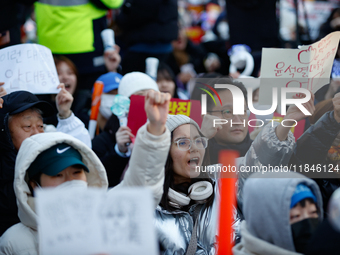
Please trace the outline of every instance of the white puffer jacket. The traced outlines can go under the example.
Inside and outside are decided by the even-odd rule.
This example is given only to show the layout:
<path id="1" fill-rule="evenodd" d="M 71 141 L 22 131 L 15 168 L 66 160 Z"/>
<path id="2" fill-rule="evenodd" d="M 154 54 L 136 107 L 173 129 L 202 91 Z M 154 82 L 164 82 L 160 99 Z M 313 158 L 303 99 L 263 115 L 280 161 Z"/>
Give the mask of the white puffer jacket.
<path id="1" fill-rule="evenodd" d="M 30 165 L 41 152 L 59 143 L 67 143 L 79 151 L 82 156 L 84 164 L 88 167 L 90 173 L 86 173 L 88 185 L 92 187 L 99 187 L 108 188 L 108 183 L 105 169 L 95 153 L 83 143 L 76 139 L 63 133 L 56 132 L 38 134 L 24 140 L 17 156 L 15 168 L 15 173 L 14 188 L 17 199 L 18 209 L 18 215 L 21 221 L 7 230 L 0 238 L 0 254 L 25 255 L 29 255 L 38 254 L 37 216 L 34 209 L 34 200 L 28 186 L 26 171 Z M 151 188 L 153 193 L 155 206 L 155 209 L 160 201 L 163 192 L 164 172 L 164 167 L 167 157 L 170 145 L 170 133 L 168 129 L 160 136 L 155 136 L 147 132 L 145 124 L 138 132 L 130 162 L 129 168 L 124 178 L 123 182 L 109 192 L 113 192 L 121 187 L 143 186 L 147 186 Z"/>

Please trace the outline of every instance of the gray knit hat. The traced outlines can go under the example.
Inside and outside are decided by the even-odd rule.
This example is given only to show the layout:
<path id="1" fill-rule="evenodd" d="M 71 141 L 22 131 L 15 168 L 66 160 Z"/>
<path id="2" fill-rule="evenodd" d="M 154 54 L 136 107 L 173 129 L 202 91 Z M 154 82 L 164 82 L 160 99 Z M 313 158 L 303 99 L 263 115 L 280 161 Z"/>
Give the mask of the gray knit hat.
<path id="1" fill-rule="evenodd" d="M 199 126 L 195 121 L 188 117 L 184 115 L 168 115 L 167 121 L 166 124 L 167 127 L 170 131 L 171 132 L 174 130 L 178 127 L 185 124 L 193 124 L 198 130 L 200 133 L 200 130 Z"/>

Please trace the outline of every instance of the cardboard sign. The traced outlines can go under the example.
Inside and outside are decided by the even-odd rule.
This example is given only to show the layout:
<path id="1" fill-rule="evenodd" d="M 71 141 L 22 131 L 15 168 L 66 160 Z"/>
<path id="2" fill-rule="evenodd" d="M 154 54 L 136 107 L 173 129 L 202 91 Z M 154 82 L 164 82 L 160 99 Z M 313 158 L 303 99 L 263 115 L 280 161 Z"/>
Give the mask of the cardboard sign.
<path id="1" fill-rule="evenodd" d="M 191 118 L 197 122 L 200 127 L 202 120 L 200 113 L 201 107 L 199 100 L 184 100 L 172 98 L 169 105 L 169 115 L 185 115 Z M 136 135 L 139 128 L 147 122 L 147 118 L 146 113 L 144 109 L 145 100 L 144 96 L 138 96 L 134 95 L 130 97 L 131 101 L 130 104 L 130 108 L 128 116 L 128 126 L 131 130 L 134 135 Z"/>
<path id="2" fill-rule="evenodd" d="M 153 222 L 153 202 L 151 192 L 145 188 L 115 189 L 108 192 L 104 189 L 92 188 L 66 188 L 62 189 L 54 188 L 49 189 L 45 188 L 37 191 L 36 204 L 38 220 L 39 254 L 59 255 L 62 254 L 85 255 L 96 254 L 146 254 L 157 255 L 157 245 Z"/>
<path id="3" fill-rule="evenodd" d="M 295 138 L 295 142 L 304 132 L 305 124 L 305 119 L 304 119 L 300 121 L 299 121 L 295 127 L 293 127 L 290 129 L 293 134 Z M 271 119 L 275 121 L 280 122 L 283 120 L 284 116 L 276 112 L 274 112 L 273 116 Z M 248 129 L 249 133 L 253 132 L 255 129 L 255 127 L 251 127 L 254 126 L 259 125 L 261 124 L 256 124 L 254 120 L 252 123 L 251 124 L 252 126 L 248 126 Z M 255 119 L 253 120 L 257 119 L 258 118 L 254 115 L 256 114 L 251 113 L 249 117 L 249 121 Z"/>
<path id="4" fill-rule="evenodd" d="M 0 52 L 0 81 L 5 83 L 4 87 L 8 93 L 20 90 L 25 90 L 35 94 L 56 94 L 60 91 L 57 88 L 59 81 L 51 50 L 44 46 L 36 44 L 22 44 L 3 48 Z"/>
<path id="5" fill-rule="evenodd" d="M 293 87 L 304 88 L 310 90 L 314 93 L 329 82 L 333 61 L 338 47 L 340 36 L 340 32 L 333 32 L 321 40 L 309 46 L 303 46 L 298 49 L 280 49 L 264 48 L 262 51 L 261 74 L 261 82 L 259 96 L 259 104 L 272 104 L 272 88 L 275 87 L 279 89 L 282 87 Z M 293 94 L 288 96 L 292 98 Z"/>

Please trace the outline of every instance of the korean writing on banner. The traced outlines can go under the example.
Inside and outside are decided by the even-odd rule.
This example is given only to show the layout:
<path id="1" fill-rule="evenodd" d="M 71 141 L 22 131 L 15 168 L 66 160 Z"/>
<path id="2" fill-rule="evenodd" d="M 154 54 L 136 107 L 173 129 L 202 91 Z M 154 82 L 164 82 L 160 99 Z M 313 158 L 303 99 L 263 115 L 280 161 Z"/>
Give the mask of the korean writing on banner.
<path id="1" fill-rule="evenodd" d="M 272 88 L 291 87 L 306 88 L 314 93 L 320 88 L 329 83 L 329 79 L 332 68 L 333 61 L 338 47 L 340 36 L 340 32 L 333 32 L 321 40 L 309 46 L 302 46 L 298 49 L 274 49 L 264 48 L 262 52 L 261 73 L 261 81 L 259 99 L 260 104 L 271 104 L 272 96 Z"/>
<path id="2" fill-rule="evenodd" d="M 19 90 L 25 90 L 35 94 L 53 94 L 58 93 L 57 87 L 59 83 L 59 80 L 51 51 L 47 47 L 36 44 L 22 44 L 18 45 L 12 46 L 0 50 L 0 82 L 5 82 L 4 87 L 8 93 Z"/>
<path id="3" fill-rule="evenodd" d="M 192 102 L 188 101 L 189 100 L 181 102 L 177 101 L 171 101 L 169 105 L 169 114 L 174 115 L 185 115 L 189 117 L 190 117 L 191 103 Z"/>
<path id="4" fill-rule="evenodd" d="M 52 255 L 67 254 L 81 255 L 102 254 L 124 254 L 128 255 L 137 254 L 148 254 L 153 255 L 157 254 L 157 240 L 155 231 L 153 227 L 153 205 L 151 192 L 145 188 L 122 188 L 113 192 L 108 192 L 104 189 L 92 188 L 69 187 L 64 189 L 43 189 L 36 191 L 36 207 L 37 213 L 39 246 L 40 254 L 48 254 Z"/>

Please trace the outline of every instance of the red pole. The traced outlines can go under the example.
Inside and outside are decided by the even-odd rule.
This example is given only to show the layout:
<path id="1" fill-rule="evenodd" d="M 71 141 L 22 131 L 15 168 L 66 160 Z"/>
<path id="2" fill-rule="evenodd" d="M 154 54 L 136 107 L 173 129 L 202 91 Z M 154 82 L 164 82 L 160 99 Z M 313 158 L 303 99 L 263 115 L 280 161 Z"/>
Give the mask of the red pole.
<path id="1" fill-rule="evenodd" d="M 232 239 L 233 227 L 232 229 L 234 205 L 236 207 L 236 180 L 237 176 L 236 173 L 237 171 L 235 161 L 239 154 L 237 151 L 224 150 L 219 153 L 219 160 L 222 164 L 221 178 L 220 197 L 220 205 L 219 224 L 218 251 L 218 255 L 232 255 L 232 248 L 233 246 Z"/>

